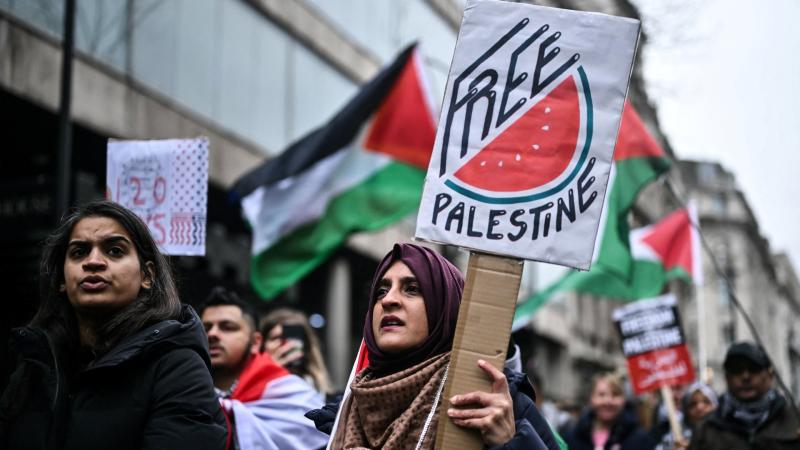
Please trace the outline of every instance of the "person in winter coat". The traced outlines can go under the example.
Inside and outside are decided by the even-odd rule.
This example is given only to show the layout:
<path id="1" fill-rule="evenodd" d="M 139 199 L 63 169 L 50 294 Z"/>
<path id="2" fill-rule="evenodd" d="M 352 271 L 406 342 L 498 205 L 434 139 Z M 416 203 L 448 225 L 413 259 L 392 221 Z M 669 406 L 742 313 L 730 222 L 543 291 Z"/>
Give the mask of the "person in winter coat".
<path id="1" fill-rule="evenodd" d="M 311 385 L 275 362 L 268 352 L 261 352 L 262 336 L 255 326 L 258 322 L 257 312 L 234 292 L 221 287 L 212 290 L 201 311 L 202 321 L 207 334 L 211 358 L 212 377 L 229 424 L 232 448 L 244 450 L 307 450 L 322 447 L 327 443 L 327 436 L 316 429 L 313 423 L 304 416 L 306 412 L 324 403 L 324 397 L 315 391 Z"/>
<path id="2" fill-rule="evenodd" d="M 682 439 L 676 442 L 671 431 L 665 433 L 662 437 L 659 444 L 655 448 L 655 450 L 672 450 L 683 449 L 688 447 L 692 434 L 702 420 L 712 413 L 718 405 L 718 398 L 716 394 L 710 386 L 702 382 L 698 381 L 690 385 L 686 390 L 681 400 L 682 410 Z"/>
<path id="3" fill-rule="evenodd" d="M 116 204 L 103 201 L 88 204 L 70 213 L 45 243 L 40 269 L 41 303 L 29 326 L 12 331 L 11 354 L 16 356 L 16 364 L 0 403 L 0 449 L 160 449 L 171 448 L 224 449 L 227 436 L 223 415 L 213 389 L 209 368 L 210 364 L 204 332 L 198 317 L 189 306 L 181 306 L 166 257 L 161 255 L 145 224 L 132 212 Z"/>
<path id="4" fill-rule="evenodd" d="M 720 399 L 719 407 L 700 426 L 693 435 L 689 450 L 768 450 L 800 449 L 800 422 L 788 403 L 773 387 L 773 375 L 771 363 L 765 351 L 759 346 L 750 342 L 734 343 L 728 350 L 723 365 L 728 391 Z"/>
<path id="5" fill-rule="evenodd" d="M 364 327 L 364 337 L 369 363 L 355 378 L 350 387 L 350 394 L 343 401 L 337 428 L 332 430 L 337 406 L 332 404 L 308 414 L 321 430 L 332 431 L 331 449 L 380 448 L 385 450 L 415 448 L 434 449 L 442 393 L 448 367 L 464 280 L 459 270 L 439 254 L 427 248 L 410 244 L 396 244 L 379 265 L 370 288 L 370 303 Z M 475 362 L 492 382 L 492 392 L 473 392 L 452 397 L 447 414 L 456 425 L 479 431 L 486 447 L 501 449 L 559 449 L 558 445 L 549 427 L 535 407 L 532 387 L 523 374 L 509 372 L 505 374 L 483 360 Z"/>
<path id="6" fill-rule="evenodd" d="M 648 434 L 638 426 L 635 415 L 632 409 L 626 407 L 624 393 L 619 377 L 613 374 L 607 373 L 595 376 L 592 382 L 592 389 L 590 399 L 590 409 L 581 416 L 574 428 L 566 433 L 565 440 L 570 450 L 647 450 L 654 448 L 654 442 Z"/>

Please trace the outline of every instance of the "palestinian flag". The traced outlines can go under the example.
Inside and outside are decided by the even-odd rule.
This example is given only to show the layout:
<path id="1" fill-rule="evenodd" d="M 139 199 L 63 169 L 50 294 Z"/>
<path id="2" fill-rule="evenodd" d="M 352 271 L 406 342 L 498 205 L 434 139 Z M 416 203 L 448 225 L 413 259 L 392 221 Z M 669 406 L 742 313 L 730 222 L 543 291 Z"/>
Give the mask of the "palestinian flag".
<path id="1" fill-rule="evenodd" d="M 614 154 L 614 162 L 609 180 L 610 186 L 601 218 L 601 227 L 597 237 L 592 268 L 587 272 L 573 271 L 546 289 L 519 303 L 516 310 L 513 329 L 518 329 L 528 323 L 534 312 L 557 292 L 572 291 L 628 300 L 640 299 L 643 288 L 648 287 L 656 291 L 651 296 L 660 293 L 661 286 L 638 286 L 640 278 L 637 274 L 640 267 L 634 260 L 630 250 L 628 214 L 640 191 L 647 185 L 669 169 L 670 163 L 663 150 L 650 134 L 631 104 L 626 102 L 623 113 Z"/>
<path id="2" fill-rule="evenodd" d="M 698 285 L 702 284 L 702 271 L 700 239 L 696 226 L 698 224 L 695 206 L 691 201 L 688 206 L 677 210 L 655 224 L 631 231 L 630 238 L 631 252 L 637 265 L 644 266 L 638 270 L 643 284 L 652 285 L 663 285 L 668 279 L 681 278 Z"/>
<path id="3" fill-rule="evenodd" d="M 378 230 L 407 216 L 418 208 L 427 167 L 435 137 L 436 128 L 433 110 L 425 84 L 417 50 L 412 45 L 362 88 L 356 96 L 325 125 L 313 131 L 293 144 L 278 157 L 268 161 L 237 181 L 232 191 L 241 199 L 243 212 L 253 231 L 251 278 L 255 290 L 263 299 L 270 299 L 299 280 L 328 258 L 352 232 Z"/>
<path id="4" fill-rule="evenodd" d="M 265 450 L 292 450 L 321 448 L 328 440 L 328 436 L 316 429 L 313 423 L 305 417 L 305 413 L 324 404 L 324 397 L 313 389 L 305 380 L 288 372 L 284 367 L 279 365 L 266 352 L 251 356 L 241 373 L 231 394 L 221 393 L 220 402 L 225 415 L 229 433 L 229 442 L 226 448 L 258 449 Z M 234 446 L 232 439 L 237 441 Z"/>

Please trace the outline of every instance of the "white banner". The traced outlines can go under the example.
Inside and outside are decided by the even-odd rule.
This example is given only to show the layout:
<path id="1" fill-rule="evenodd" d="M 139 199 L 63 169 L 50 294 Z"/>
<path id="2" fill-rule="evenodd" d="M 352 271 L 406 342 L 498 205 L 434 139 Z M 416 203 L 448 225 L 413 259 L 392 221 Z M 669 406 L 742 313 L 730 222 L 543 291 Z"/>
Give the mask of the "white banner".
<path id="1" fill-rule="evenodd" d="M 107 149 L 107 198 L 132 210 L 147 224 L 153 237 L 163 253 L 174 255 L 205 255 L 205 247 L 208 177 L 208 140 L 204 136 L 197 139 L 137 141 L 109 141 Z"/>
<path id="2" fill-rule="evenodd" d="M 585 270 L 590 266 L 625 96 L 639 32 L 638 20 L 491 0 L 467 3 L 449 75 L 436 141 L 429 167 L 417 224 L 417 238 L 465 247 L 491 253 L 553 263 Z"/>

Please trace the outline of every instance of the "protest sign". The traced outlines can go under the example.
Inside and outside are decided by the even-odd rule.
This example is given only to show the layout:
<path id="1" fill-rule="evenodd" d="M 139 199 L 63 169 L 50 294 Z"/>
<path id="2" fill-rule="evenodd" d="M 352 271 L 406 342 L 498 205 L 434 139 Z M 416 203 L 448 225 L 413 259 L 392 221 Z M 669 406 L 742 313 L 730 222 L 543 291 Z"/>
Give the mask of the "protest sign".
<path id="1" fill-rule="evenodd" d="M 681 325 L 675 297 L 669 294 L 651 299 L 638 301 L 614 310 L 613 318 L 620 333 L 623 353 L 627 359 L 628 368 L 634 390 L 638 394 L 649 392 L 664 386 L 689 383 L 694 380 L 694 372 Z"/>
<path id="2" fill-rule="evenodd" d="M 467 3 L 448 80 L 434 148 L 417 221 L 417 238 L 491 253 L 558 264 L 585 270 L 589 269 L 639 31 L 639 21 L 597 14 L 487 0 Z"/>
<path id="3" fill-rule="evenodd" d="M 467 273 L 437 433 L 436 448 L 482 449 L 480 434 L 454 425 L 446 416 L 450 396 L 477 390 L 492 391 L 486 376 L 477 366 L 476 359 L 484 359 L 499 369 L 503 366 L 524 259 L 538 260 L 586 270 L 590 265 L 639 30 L 638 20 L 514 3 L 489 0 L 467 2 L 445 91 L 445 97 L 417 221 L 416 238 L 472 249 Z"/>
<path id="4" fill-rule="evenodd" d="M 205 255 L 205 245 L 208 179 L 208 140 L 204 137 L 193 139 L 177 140 L 127 141 L 110 140 L 107 149 L 106 197 L 134 211 L 148 226 L 152 235 L 162 252 L 173 255 Z"/>

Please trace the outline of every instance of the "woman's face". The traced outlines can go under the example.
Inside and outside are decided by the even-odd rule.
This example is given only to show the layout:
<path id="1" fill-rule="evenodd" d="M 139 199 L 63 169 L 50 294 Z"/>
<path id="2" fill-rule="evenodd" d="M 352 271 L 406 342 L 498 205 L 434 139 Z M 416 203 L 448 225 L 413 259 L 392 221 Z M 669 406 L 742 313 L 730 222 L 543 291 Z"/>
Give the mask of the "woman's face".
<path id="1" fill-rule="evenodd" d="M 381 351 L 392 354 L 402 352 L 416 347 L 424 343 L 428 336 L 428 325 L 425 302 L 418 281 L 406 264 L 401 261 L 395 261 L 383 276 L 379 283 L 376 294 L 377 298 L 373 310 L 372 327 L 376 342 Z"/>
<path id="2" fill-rule="evenodd" d="M 714 410 L 714 406 L 710 399 L 700 390 L 696 390 L 690 395 L 687 407 L 687 417 L 690 423 L 696 424 Z"/>
<path id="3" fill-rule="evenodd" d="M 136 249 L 129 234 L 116 220 L 105 217 L 87 217 L 77 222 L 71 231 L 64 262 L 64 283 L 62 287 L 73 307 L 79 312 L 108 312 L 117 310 L 131 303 L 138 296 L 140 289 L 150 287 L 152 283 L 152 262 L 147 263 L 148 274 L 143 273 Z"/>
<path id="4" fill-rule="evenodd" d="M 624 406 L 624 397 L 621 392 L 615 392 L 611 384 L 606 380 L 601 379 L 597 381 L 591 394 L 590 403 L 592 409 L 595 413 L 596 419 L 604 423 L 611 423 L 619 416 Z"/>

